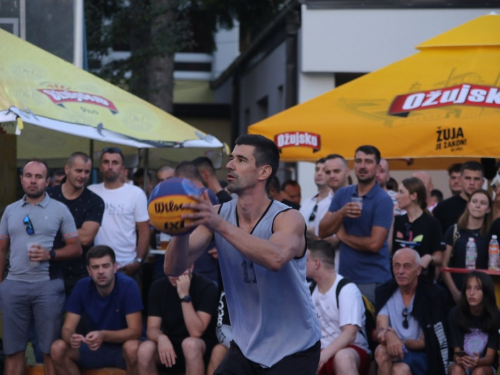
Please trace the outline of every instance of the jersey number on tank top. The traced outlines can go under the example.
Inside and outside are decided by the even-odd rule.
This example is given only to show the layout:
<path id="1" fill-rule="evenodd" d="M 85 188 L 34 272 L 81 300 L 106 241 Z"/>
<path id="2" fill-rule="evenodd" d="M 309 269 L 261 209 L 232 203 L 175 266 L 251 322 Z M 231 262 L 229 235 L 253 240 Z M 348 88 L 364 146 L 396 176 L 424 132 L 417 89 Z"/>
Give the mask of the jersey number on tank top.
<path id="1" fill-rule="evenodd" d="M 244 260 L 241 265 L 243 269 L 244 277 L 244 282 L 247 283 L 256 283 L 256 277 L 253 262 L 249 262 L 247 266 L 247 264 L 246 260 Z"/>

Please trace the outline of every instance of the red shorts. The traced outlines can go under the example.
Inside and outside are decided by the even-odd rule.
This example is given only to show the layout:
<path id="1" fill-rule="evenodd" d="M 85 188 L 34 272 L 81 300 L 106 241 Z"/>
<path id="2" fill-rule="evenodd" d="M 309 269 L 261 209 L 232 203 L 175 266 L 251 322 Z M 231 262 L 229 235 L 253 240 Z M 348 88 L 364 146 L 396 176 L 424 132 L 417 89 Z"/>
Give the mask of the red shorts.
<path id="1" fill-rule="evenodd" d="M 354 345 L 348 345 L 348 348 L 351 348 L 355 350 L 359 356 L 360 362 L 358 369 L 359 375 L 367 375 L 370 367 L 370 357 L 365 350 Z M 335 374 L 334 369 L 333 361 L 334 357 L 332 357 L 324 364 L 320 371 L 318 375 L 330 375 Z M 340 375 L 342 374 L 337 374 Z"/>

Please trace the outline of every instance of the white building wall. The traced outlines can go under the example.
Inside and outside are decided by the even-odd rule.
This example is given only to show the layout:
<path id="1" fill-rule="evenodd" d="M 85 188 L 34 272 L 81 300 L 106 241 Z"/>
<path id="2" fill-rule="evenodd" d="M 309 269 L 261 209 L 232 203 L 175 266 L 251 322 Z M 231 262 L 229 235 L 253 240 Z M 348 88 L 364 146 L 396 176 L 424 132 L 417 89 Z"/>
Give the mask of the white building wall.
<path id="1" fill-rule="evenodd" d="M 417 52 L 415 46 L 442 33 L 480 16 L 490 13 L 492 9 L 384 9 L 378 10 L 340 9 L 320 9 L 308 10 L 306 5 L 302 5 L 302 36 L 303 52 L 301 57 L 303 72 L 370 72 L 409 56 Z"/>
<path id="2" fill-rule="evenodd" d="M 231 30 L 220 29 L 215 36 L 216 50 L 213 54 L 212 71 L 212 78 L 215 79 L 239 56 L 239 24 L 236 20 L 234 26 Z"/>

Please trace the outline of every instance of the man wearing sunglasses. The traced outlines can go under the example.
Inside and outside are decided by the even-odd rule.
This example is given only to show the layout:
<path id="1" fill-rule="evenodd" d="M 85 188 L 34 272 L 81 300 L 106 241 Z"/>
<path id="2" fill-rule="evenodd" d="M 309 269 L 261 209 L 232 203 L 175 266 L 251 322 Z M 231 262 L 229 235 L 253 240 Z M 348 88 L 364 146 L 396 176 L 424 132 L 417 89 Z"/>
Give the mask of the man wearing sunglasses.
<path id="1" fill-rule="evenodd" d="M 419 254 L 414 249 L 404 248 L 395 252 L 393 259 L 393 265 L 394 279 L 377 288 L 376 293 L 377 326 L 376 337 L 380 344 L 375 351 L 375 357 L 379 370 L 378 375 L 402 374 L 424 375 L 428 373 L 443 375 L 447 373 L 448 363 L 448 345 L 444 329 L 444 322 L 447 316 L 447 308 L 446 299 L 441 289 L 431 282 L 423 278 L 419 278 L 421 271 Z"/>
<path id="2" fill-rule="evenodd" d="M 303 216 L 306 222 L 307 228 L 307 236 L 309 240 L 318 239 L 317 234 L 317 228 L 322 218 L 327 211 L 333 197 L 333 193 L 326 183 L 324 170 L 325 162 L 325 158 L 321 158 L 316 162 L 314 176 L 314 182 L 318 189 L 318 192 L 313 196 L 302 201 L 301 204 L 300 212 Z"/>
<path id="3" fill-rule="evenodd" d="M 115 251 L 119 270 L 129 276 L 138 277 L 138 272 L 148 252 L 149 246 L 149 217 L 147 209 L 147 199 L 143 190 L 136 186 L 124 182 L 119 178 L 124 168 L 124 158 L 120 148 L 108 147 L 103 149 L 100 161 L 100 170 L 103 179 L 103 183 L 88 186 L 90 190 L 102 198 L 106 207 L 101 226 L 95 238 L 95 245 L 104 245 L 112 247 Z"/>
<path id="4" fill-rule="evenodd" d="M 47 192 L 50 197 L 66 205 L 69 209 L 74 218 L 78 233 L 82 246 L 83 253 L 80 257 L 63 262 L 53 262 L 51 265 L 51 275 L 64 278 L 66 295 L 69 296 L 76 282 L 80 279 L 88 276 L 85 257 L 88 251 L 93 245 L 95 237 L 101 224 L 104 211 L 104 202 L 99 196 L 86 188 L 92 169 L 92 162 L 89 156 L 82 152 L 75 152 L 69 157 L 65 166 L 64 171 L 66 177 L 65 182 L 58 186 L 48 187 Z M 55 248 L 59 247 L 62 239 L 59 234 L 56 239 L 56 243 Z"/>
<path id="5" fill-rule="evenodd" d="M 46 373 L 54 373 L 50 354 L 50 346 L 60 336 L 65 298 L 63 279 L 49 279 L 49 260 L 60 261 L 80 256 L 82 251 L 73 217 L 65 205 L 50 198 L 45 191 L 50 182 L 47 165 L 42 160 L 34 159 L 24 166 L 21 177 L 21 184 L 26 196 L 7 207 L 0 222 L 0 273 L 4 274 L 7 252 L 10 247 L 9 272 L 7 278 L 0 285 L 0 309 L 2 314 L 4 351 L 6 355 L 5 373 L 15 375 L 24 374 L 25 360 L 25 350 L 27 345 L 29 328 L 34 318 L 40 350 L 44 353 L 44 363 L 46 367 Z M 55 236 L 60 231 L 64 240 L 64 247 L 57 249 L 53 248 Z"/>

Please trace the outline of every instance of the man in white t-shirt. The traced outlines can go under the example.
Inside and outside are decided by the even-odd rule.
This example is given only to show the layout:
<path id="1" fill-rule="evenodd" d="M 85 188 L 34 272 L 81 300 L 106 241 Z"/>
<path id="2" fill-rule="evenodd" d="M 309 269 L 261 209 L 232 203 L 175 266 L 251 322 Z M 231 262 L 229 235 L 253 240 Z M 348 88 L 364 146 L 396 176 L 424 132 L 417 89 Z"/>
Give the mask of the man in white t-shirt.
<path id="1" fill-rule="evenodd" d="M 365 329 L 365 309 L 361 294 L 357 286 L 351 282 L 343 282 L 337 299 L 337 290 L 343 277 L 335 273 L 333 248 L 328 242 L 321 240 L 308 243 L 306 270 L 307 277 L 312 278 L 316 284 L 312 292 L 313 303 L 320 323 L 322 333 L 321 342 L 321 353 L 318 371 L 318 375 L 347 374 L 367 374 L 370 364 L 370 354 Z"/>
<path id="2" fill-rule="evenodd" d="M 124 158 L 120 149 L 112 147 L 103 148 L 100 163 L 100 171 L 105 182 L 87 187 L 102 198 L 105 204 L 105 210 L 101 226 L 94 240 L 95 245 L 105 245 L 115 249 L 117 263 L 120 271 L 130 276 L 136 275 L 148 253 L 149 245 L 149 217 L 147 209 L 147 198 L 144 192 L 138 187 L 122 182 L 120 176 L 124 168 Z"/>
<path id="3" fill-rule="evenodd" d="M 317 236 L 317 228 L 321 220 L 328 210 L 333 196 L 333 192 L 326 183 L 325 174 L 324 172 L 325 158 L 321 158 L 315 164 L 314 182 L 318 189 L 318 192 L 312 197 L 305 199 L 301 202 L 300 212 L 306 221 L 307 231 L 307 236 L 308 240 L 319 239 Z"/>

